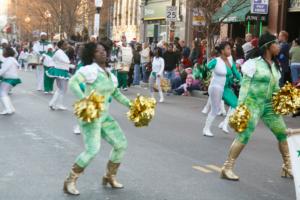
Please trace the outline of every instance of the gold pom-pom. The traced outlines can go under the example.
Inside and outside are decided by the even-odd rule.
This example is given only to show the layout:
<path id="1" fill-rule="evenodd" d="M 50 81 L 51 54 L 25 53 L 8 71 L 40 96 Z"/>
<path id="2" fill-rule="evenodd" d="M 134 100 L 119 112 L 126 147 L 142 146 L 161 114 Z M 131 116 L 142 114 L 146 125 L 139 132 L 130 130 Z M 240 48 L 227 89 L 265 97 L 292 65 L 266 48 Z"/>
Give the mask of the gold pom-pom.
<path id="1" fill-rule="evenodd" d="M 161 82 L 160 80 L 161 83 L 161 87 L 163 92 L 169 92 L 171 89 L 171 85 L 169 80 L 164 78 L 161 78 Z M 157 83 L 156 85 L 155 83 L 154 88 L 157 92 L 158 90 Z"/>
<path id="2" fill-rule="evenodd" d="M 293 113 L 296 113 L 300 107 L 300 90 L 296 88 L 290 83 L 286 83 L 280 90 L 278 93 L 275 93 L 272 99 L 273 106 L 274 110 L 277 114 L 286 115 Z"/>
<path id="3" fill-rule="evenodd" d="M 149 98 L 138 95 L 136 99 L 134 100 L 133 101 L 129 112 L 127 113 L 128 119 L 132 121 L 136 127 L 139 127 L 148 126 L 150 122 L 154 116 L 155 115 L 156 101 L 154 98 Z"/>
<path id="4" fill-rule="evenodd" d="M 104 109 L 104 104 L 105 100 L 104 96 L 101 96 L 97 95 L 95 91 L 92 91 L 90 95 L 87 97 L 79 101 L 74 104 L 74 114 L 81 120 L 89 123 L 100 117 L 101 113 Z"/>
<path id="5" fill-rule="evenodd" d="M 238 106 L 234 112 L 230 117 L 229 120 L 229 124 L 236 132 L 240 133 L 244 131 L 248 126 L 248 123 L 250 119 L 251 115 L 250 111 L 249 110 L 246 105 L 242 104 L 243 105 Z"/>

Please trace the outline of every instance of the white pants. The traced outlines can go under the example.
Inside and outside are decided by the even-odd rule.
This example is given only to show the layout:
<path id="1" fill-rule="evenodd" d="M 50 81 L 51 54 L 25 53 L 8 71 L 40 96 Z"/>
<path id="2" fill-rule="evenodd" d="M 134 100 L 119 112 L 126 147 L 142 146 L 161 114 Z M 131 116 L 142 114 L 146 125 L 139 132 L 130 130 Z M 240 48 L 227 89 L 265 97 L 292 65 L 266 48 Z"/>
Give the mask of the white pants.
<path id="1" fill-rule="evenodd" d="M 161 101 L 164 97 L 163 96 L 163 92 L 161 86 L 161 77 L 154 76 L 151 74 L 149 79 L 150 91 L 151 96 L 154 97 L 154 84 L 156 83 L 159 93 Z"/>
<path id="2" fill-rule="evenodd" d="M 9 91 L 13 88 L 13 86 L 5 82 L 1 82 L 0 85 L 0 97 L 4 97 L 8 96 Z"/>
<path id="3" fill-rule="evenodd" d="M 212 87 L 209 87 L 208 93 L 209 91 L 209 99 L 211 107 L 211 110 L 209 114 L 210 115 L 215 116 L 213 117 L 217 116 L 221 109 L 221 106 L 223 94 L 224 89 L 220 87 L 216 86 Z"/>
<path id="4" fill-rule="evenodd" d="M 42 65 L 38 65 L 36 66 L 36 70 L 37 86 L 37 90 L 43 90 L 44 88 L 44 67 Z"/>
<path id="5" fill-rule="evenodd" d="M 157 87 L 160 93 L 161 90 L 162 92 L 161 83 L 161 77 L 156 77 L 158 76 L 154 77 L 153 75 L 150 75 L 149 81 L 150 89 L 151 94 L 154 93 L 154 86 L 156 82 Z"/>
<path id="6" fill-rule="evenodd" d="M 49 104 L 51 106 L 63 106 L 64 102 L 64 97 L 67 91 L 68 85 L 68 80 L 56 78 L 57 88 L 57 89 L 51 100 Z"/>

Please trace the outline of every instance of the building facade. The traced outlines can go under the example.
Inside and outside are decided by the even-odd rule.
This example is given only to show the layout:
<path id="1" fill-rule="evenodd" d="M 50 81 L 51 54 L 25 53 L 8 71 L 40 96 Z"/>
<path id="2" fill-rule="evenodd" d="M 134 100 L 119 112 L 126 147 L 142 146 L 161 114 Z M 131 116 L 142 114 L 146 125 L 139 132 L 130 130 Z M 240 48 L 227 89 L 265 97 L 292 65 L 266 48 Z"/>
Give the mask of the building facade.
<path id="1" fill-rule="evenodd" d="M 191 28 L 192 24 L 192 16 L 191 1 L 179 0 L 150 0 L 146 1 L 143 1 L 141 6 L 142 14 L 142 27 L 141 38 L 145 41 L 154 42 L 158 42 L 162 40 L 165 41 L 170 41 L 171 38 L 177 37 L 188 42 L 191 40 L 192 32 Z M 176 14 L 177 20 L 173 23 L 166 20 L 167 10 L 167 6 L 176 6 Z"/>
<path id="2" fill-rule="evenodd" d="M 263 31 L 267 30 L 274 34 L 278 34 L 282 30 L 286 30 L 289 34 L 289 40 L 292 40 L 300 36 L 300 27 L 298 23 L 300 19 L 300 0 L 269 0 L 269 10 L 268 15 L 264 16 L 262 27 Z M 251 16 L 250 11 L 250 6 L 249 10 L 246 14 L 244 21 L 225 23 L 221 25 L 221 37 L 233 37 L 231 38 L 239 37 L 243 37 L 248 32 L 258 36 L 259 34 L 259 24 L 260 16 Z M 252 25 L 248 27 L 248 20 L 252 20 L 250 24 Z"/>
<path id="3" fill-rule="evenodd" d="M 135 40 L 140 41 L 140 33 L 141 15 L 141 11 L 140 7 L 141 3 L 141 0 L 112 0 L 114 1 L 110 1 L 113 3 L 110 16 L 113 16 L 109 19 L 111 19 L 111 23 L 110 23 L 112 27 L 111 32 L 111 38 L 116 41 L 120 41 L 122 37 L 126 37 L 127 41 Z"/>

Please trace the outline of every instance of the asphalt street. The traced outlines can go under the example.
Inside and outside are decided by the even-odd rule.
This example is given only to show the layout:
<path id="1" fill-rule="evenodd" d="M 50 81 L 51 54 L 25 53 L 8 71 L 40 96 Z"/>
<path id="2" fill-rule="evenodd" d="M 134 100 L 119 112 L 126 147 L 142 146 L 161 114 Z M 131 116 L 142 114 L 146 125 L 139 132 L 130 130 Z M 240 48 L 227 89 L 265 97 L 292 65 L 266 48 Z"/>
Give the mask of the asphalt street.
<path id="1" fill-rule="evenodd" d="M 166 102 L 158 105 L 155 118 L 148 128 L 135 128 L 126 116 L 127 109 L 115 102 L 111 105 L 111 113 L 120 124 L 126 134 L 129 144 L 127 152 L 117 177 L 126 187 L 121 190 L 112 190 L 101 185 L 101 180 L 111 147 L 102 141 L 101 151 L 78 181 L 78 188 L 82 194 L 78 197 L 74 197 L 64 194 L 62 190 L 63 182 L 78 154 L 83 151 L 82 137 L 71 133 L 76 120 L 72 113 L 73 96 L 69 92 L 66 98 L 67 111 L 49 111 L 48 104 L 51 96 L 35 91 L 35 79 L 34 72 L 20 72 L 24 84 L 15 87 L 11 98 L 17 110 L 16 114 L 9 116 L 0 116 L 0 200 L 67 200 L 71 199 L 82 200 L 243 200 L 295 200 L 294 182 L 290 179 L 284 179 L 280 177 L 280 170 L 282 162 L 278 149 L 276 139 L 261 122 L 247 147 L 242 153 L 236 164 L 236 172 L 242 179 L 238 182 L 232 182 L 220 179 L 219 170 L 227 156 L 228 150 L 235 136 L 233 132 L 227 135 L 223 133 L 216 127 L 222 118 L 218 118 L 213 128 L 215 138 L 208 138 L 201 135 L 206 116 L 200 112 L 206 102 L 206 98 L 172 96 L 166 97 Z M 123 93 L 132 98 L 136 97 L 136 93 L 147 94 L 147 90 L 140 88 L 132 88 Z M 293 128 L 300 127 L 298 118 L 286 117 L 287 126 Z"/>

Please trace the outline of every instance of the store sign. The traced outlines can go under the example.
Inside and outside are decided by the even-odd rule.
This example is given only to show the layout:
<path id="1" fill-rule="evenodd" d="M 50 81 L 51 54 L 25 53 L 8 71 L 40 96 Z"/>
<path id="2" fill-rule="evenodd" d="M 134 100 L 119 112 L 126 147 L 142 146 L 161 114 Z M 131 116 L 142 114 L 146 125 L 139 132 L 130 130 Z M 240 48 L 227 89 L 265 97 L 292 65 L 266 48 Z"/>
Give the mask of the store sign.
<path id="1" fill-rule="evenodd" d="M 268 14 L 269 4 L 269 0 L 252 0 L 251 3 L 251 13 L 254 14 Z"/>
<path id="2" fill-rule="evenodd" d="M 203 11 L 199 8 L 193 8 L 193 14 L 192 25 L 195 26 L 205 26 L 206 22 L 205 17 Z"/>
<path id="3" fill-rule="evenodd" d="M 148 24 L 146 30 L 146 37 L 154 37 L 155 24 Z"/>
<path id="4" fill-rule="evenodd" d="M 265 15 L 249 15 L 247 16 L 246 17 L 246 21 L 260 21 L 267 22 L 267 16 Z"/>
<path id="5" fill-rule="evenodd" d="M 177 7 L 175 6 L 167 6 L 166 13 L 166 21 L 174 21 L 172 22 L 176 21 L 177 17 Z"/>
<path id="6" fill-rule="evenodd" d="M 167 6 L 170 6 L 171 4 L 171 2 L 169 1 L 166 2 L 154 3 L 146 5 L 144 8 L 144 20 L 161 20 L 166 19 Z"/>
<path id="7" fill-rule="evenodd" d="M 300 0 L 290 0 L 289 11 L 290 12 L 300 12 Z"/>

